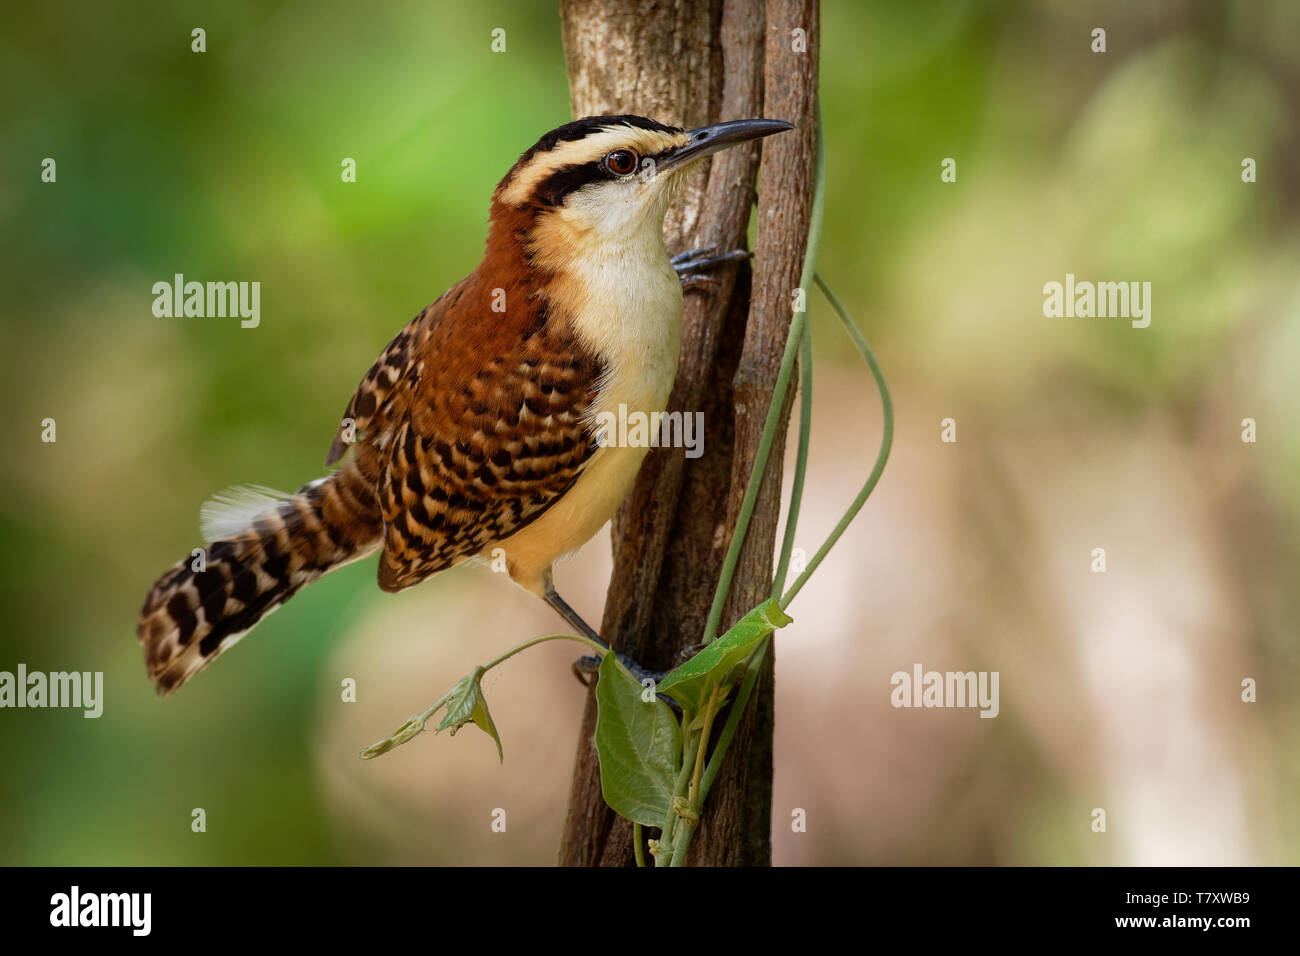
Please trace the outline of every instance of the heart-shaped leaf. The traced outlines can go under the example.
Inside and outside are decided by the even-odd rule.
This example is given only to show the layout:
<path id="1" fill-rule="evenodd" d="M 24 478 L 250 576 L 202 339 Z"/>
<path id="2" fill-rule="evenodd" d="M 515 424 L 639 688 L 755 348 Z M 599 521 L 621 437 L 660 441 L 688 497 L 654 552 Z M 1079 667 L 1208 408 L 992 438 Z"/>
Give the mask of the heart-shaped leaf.
<path id="1" fill-rule="evenodd" d="M 630 821 L 649 826 L 662 826 L 671 804 L 681 744 L 678 723 L 669 707 L 657 698 L 643 699 L 643 685 L 616 660 L 614 653 L 606 653 L 600 665 L 596 690 L 598 709 L 595 737 L 604 800 L 616 812 Z"/>

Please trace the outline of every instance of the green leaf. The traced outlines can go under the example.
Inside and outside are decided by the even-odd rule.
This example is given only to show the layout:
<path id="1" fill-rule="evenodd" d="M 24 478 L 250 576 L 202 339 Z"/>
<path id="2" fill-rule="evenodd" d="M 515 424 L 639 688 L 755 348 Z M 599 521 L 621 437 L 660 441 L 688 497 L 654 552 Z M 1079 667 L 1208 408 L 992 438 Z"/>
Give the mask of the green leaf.
<path id="1" fill-rule="evenodd" d="M 616 812 L 631 822 L 660 828 L 671 805 L 681 745 L 678 724 L 671 710 L 655 696 L 648 702 L 642 696 L 644 688 L 616 659 L 614 653 L 605 653 L 599 669 L 596 695 L 598 710 L 595 737 L 604 800 Z"/>
<path id="2" fill-rule="evenodd" d="M 372 759 L 390 751 L 395 747 L 408 742 L 423 731 L 428 713 L 409 718 L 394 734 L 383 740 L 379 741 L 363 750 L 360 754 L 361 759 Z"/>
<path id="3" fill-rule="evenodd" d="M 712 687 L 722 682 L 731 670 L 747 658 L 760 641 L 775 630 L 792 622 L 782 609 L 778 600 L 770 599 L 749 612 L 729 630 L 699 653 L 666 675 L 656 688 L 657 692 L 667 694 L 685 708 L 697 713 L 703 710 Z"/>
<path id="4" fill-rule="evenodd" d="M 465 724 L 472 723 L 478 726 L 496 742 L 499 758 L 503 763 L 503 753 L 500 738 L 489 711 L 480 685 L 485 669 L 482 665 L 478 667 L 454 686 L 448 698 L 447 711 L 437 730 L 439 732 L 450 727 L 452 737 Z"/>

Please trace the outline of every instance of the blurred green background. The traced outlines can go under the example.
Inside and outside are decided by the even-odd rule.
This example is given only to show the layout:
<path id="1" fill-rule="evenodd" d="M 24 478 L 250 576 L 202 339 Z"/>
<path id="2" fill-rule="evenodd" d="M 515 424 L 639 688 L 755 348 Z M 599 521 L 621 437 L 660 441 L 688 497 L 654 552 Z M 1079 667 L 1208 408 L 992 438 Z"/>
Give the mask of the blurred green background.
<path id="1" fill-rule="evenodd" d="M 1300 4 L 1277 2 L 948 2 L 910 4 L 829 2 L 823 7 L 822 92 L 828 154 L 828 200 L 820 266 L 875 345 L 899 403 L 899 444 L 876 498 L 799 602 L 779 643 L 775 856 L 778 863 L 1296 863 L 1300 858 L 1297 662 L 1300 410 Z M 354 756 L 512 641 L 557 629 L 549 611 L 485 570 L 461 569 L 396 597 L 375 588 L 373 558 L 314 584 L 173 699 L 154 698 L 133 633 L 137 610 L 152 579 L 198 543 L 197 507 L 221 487 L 250 481 L 290 490 L 318 475 L 339 414 L 374 355 L 409 318 L 479 262 L 491 189 L 522 149 L 570 117 L 557 12 L 549 3 L 52 3 L 0 12 L 0 273 L 7 450 L 0 467 L 5 609 L 0 669 L 105 671 L 105 716 L 88 721 L 75 711 L 0 710 L 0 864 L 552 863 L 558 841 L 582 700 L 566 671 L 573 651 L 549 646 L 489 680 L 507 762 L 473 729 L 453 740 L 428 735 L 373 764 Z M 811 554 L 870 464 L 879 436 L 874 393 L 825 306 L 812 305 L 819 367 L 810 496 L 799 543 Z M 912 667 L 1000 671 L 1001 716 L 889 708 L 889 674 Z M 1153 283 L 1153 324 L 1043 317 L 1042 285 L 1065 277 Z M 261 321 L 154 318 L 152 284 L 180 272 L 195 280 L 261 281 Z M 603 534 L 556 574 L 587 617 L 598 616 L 609 555 Z M 1242 678 L 1259 679 L 1259 703 L 1240 703 Z M 790 833 L 790 807 L 808 810 L 808 833 Z M 1090 572 L 1091 548 L 1108 548 L 1107 574 Z M 1258 420 L 1258 443 L 1240 442 L 1242 418 Z M 1090 831 L 1092 808 L 1108 809 L 1108 833 Z M 957 420 L 958 443 L 938 441 L 944 417 Z M 1107 29 L 1107 53 L 1090 52 L 1092 28 Z M 1258 161 L 1258 183 L 1240 181 L 1242 158 Z M 356 158 L 357 183 L 340 182 L 342 158 Z M 57 183 L 40 182 L 42 158 L 57 160 Z M 939 181 L 944 157 L 957 159 L 957 183 Z M 507 53 L 490 52 L 490 31 L 506 29 Z M 202 26 L 208 52 L 191 53 L 190 29 Z M 339 700 L 346 677 L 358 680 L 358 702 Z M 57 420 L 57 444 L 39 439 L 45 417 Z M 496 807 L 510 814 L 506 834 L 489 828 Z M 207 833 L 190 832 L 194 807 L 206 810 Z"/>

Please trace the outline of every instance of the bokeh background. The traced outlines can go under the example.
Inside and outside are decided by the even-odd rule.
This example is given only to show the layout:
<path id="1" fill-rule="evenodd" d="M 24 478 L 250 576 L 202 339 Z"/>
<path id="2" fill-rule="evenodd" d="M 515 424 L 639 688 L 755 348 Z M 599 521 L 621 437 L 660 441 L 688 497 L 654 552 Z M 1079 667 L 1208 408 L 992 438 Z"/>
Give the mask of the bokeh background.
<path id="1" fill-rule="evenodd" d="M 828 202 L 820 265 L 875 346 L 894 390 L 900 420 L 894 458 L 862 516 L 796 603 L 778 646 L 775 861 L 784 864 L 1293 864 L 1300 860 L 1298 680 L 1300 473 L 1300 5 L 1290 2 L 945 2 L 918 4 L 827 2 L 823 11 L 822 88 L 828 155 Z M 0 12 L 0 266 L 6 453 L 0 461 L 3 617 L 0 670 L 103 670 L 107 703 L 99 721 L 72 711 L 0 710 L 0 862 L 10 864 L 553 863 L 583 698 L 567 672 L 572 649 L 552 644 L 514 660 L 487 681 L 506 759 L 472 727 L 454 739 L 429 734 L 373 763 L 355 757 L 479 663 L 520 639 L 558 630 L 550 611 L 487 569 L 459 569 L 396 597 L 377 591 L 373 558 L 312 586 L 173 699 L 157 700 L 143 673 L 133 622 L 148 584 L 198 542 L 197 506 L 221 487 L 249 481 L 290 489 L 317 475 L 340 412 L 368 364 L 398 328 L 479 261 L 490 189 L 539 134 L 569 118 L 557 12 L 549 3 L 50 3 Z M 812 553 L 869 468 L 879 440 L 878 398 L 826 306 L 813 299 L 817 364 L 812 461 L 799 545 Z M 233 319 L 155 319 L 150 286 L 179 272 L 195 279 L 261 281 L 261 327 L 243 331 Z M 1045 319 L 1041 286 L 1070 272 L 1082 279 L 1151 281 L 1154 321 L 1142 331 L 1119 319 Z M 1000 672 L 1001 714 L 891 708 L 889 676 L 912 667 Z M 598 619 L 610 557 L 605 534 L 556 572 L 562 590 L 590 620 Z M 207 29 L 207 53 L 189 51 L 193 27 Z M 358 182 L 340 182 L 342 158 L 357 159 Z M 1092 28 L 1107 29 L 1107 53 L 1090 52 Z M 57 159 L 57 184 L 39 181 L 45 156 Z M 1242 158 L 1258 161 L 1258 183 L 1241 182 Z M 57 444 L 39 440 L 44 417 L 57 419 Z M 939 181 L 944 157 L 957 159 L 958 182 Z M 1258 680 L 1258 703 L 1240 701 L 1245 677 Z M 792 808 L 807 811 L 807 833 L 790 832 Z M 341 702 L 340 681 L 357 680 L 358 702 Z M 1107 549 L 1107 573 L 1090 571 L 1094 547 Z M 940 442 L 940 420 L 952 417 L 959 441 Z M 489 51 L 495 27 L 507 30 L 507 53 Z M 190 832 L 193 808 L 205 808 L 207 832 Z M 1245 417 L 1257 420 L 1258 442 L 1240 440 Z M 1090 829 L 1095 807 L 1108 811 L 1106 834 Z M 507 832 L 491 831 L 493 809 L 507 810 Z"/>

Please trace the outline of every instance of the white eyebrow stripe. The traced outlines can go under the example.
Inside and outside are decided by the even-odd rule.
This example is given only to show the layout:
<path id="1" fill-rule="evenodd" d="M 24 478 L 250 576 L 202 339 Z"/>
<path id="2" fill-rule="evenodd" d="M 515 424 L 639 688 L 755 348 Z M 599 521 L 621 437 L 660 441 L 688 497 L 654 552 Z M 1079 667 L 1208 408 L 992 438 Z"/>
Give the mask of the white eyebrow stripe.
<path id="1" fill-rule="evenodd" d="M 642 155 L 652 155 L 667 149 L 687 144 L 689 137 L 684 133 L 667 133 L 619 125 L 604 128 L 581 139 L 561 143 L 548 152 L 536 154 L 516 175 L 500 196 L 501 202 L 512 206 L 525 202 L 542 180 L 565 166 L 581 165 L 598 160 L 614 149 L 624 147 L 633 149 Z"/>

